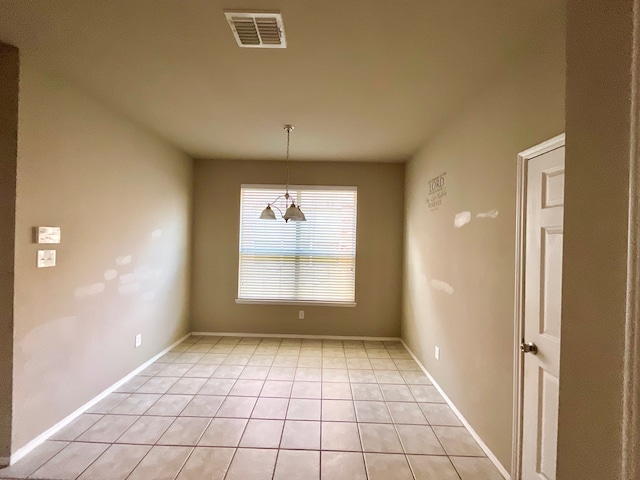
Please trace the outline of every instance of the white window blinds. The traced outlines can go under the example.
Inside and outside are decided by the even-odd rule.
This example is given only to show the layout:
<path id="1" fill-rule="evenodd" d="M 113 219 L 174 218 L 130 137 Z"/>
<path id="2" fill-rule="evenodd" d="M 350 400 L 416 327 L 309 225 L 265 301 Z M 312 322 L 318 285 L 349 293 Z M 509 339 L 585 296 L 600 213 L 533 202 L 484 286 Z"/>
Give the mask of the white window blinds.
<path id="1" fill-rule="evenodd" d="M 307 222 L 284 221 L 277 209 L 272 207 L 277 217 L 276 221 L 259 219 L 262 210 L 279 195 L 284 192 L 284 186 L 242 185 L 241 194 L 239 262 L 238 300 L 295 302 L 350 303 L 355 302 L 355 276 L 357 193 L 357 187 L 341 187 L 289 186 L 289 193 L 306 216 Z M 277 205 L 281 208 L 283 203 L 281 199 Z"/>

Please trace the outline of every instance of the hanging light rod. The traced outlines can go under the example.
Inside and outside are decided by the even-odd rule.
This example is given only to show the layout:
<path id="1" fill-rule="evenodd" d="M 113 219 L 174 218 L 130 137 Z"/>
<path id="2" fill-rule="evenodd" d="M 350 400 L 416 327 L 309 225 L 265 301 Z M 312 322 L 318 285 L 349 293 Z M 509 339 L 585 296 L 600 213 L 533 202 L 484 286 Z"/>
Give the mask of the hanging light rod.
<path id="1" fill-rule="evenodd" d="M 281 217 L 287 222 L 290 220 L 295 221 L 306 221 L 305 215 L 304 215 L 299 206 L 296 206 L 288 191 L 289 183 L 289 160 L 290 138 L 291 131 L 295 128 L 293 125 L 286 124 L 283 129 L 287 132 L 286 164 L 287 172 L 287 180 L 285 193 L 279 196 L 264 209 L 260 215 L 260 219 L 273 220 L 277 219 L 275 212 L 271 209 L 272 205 L 279 212 Z M 283 214 L 281 209 L 275 204 L 282 198 L 284 198 L 284 207 L 285 213 Z"/>

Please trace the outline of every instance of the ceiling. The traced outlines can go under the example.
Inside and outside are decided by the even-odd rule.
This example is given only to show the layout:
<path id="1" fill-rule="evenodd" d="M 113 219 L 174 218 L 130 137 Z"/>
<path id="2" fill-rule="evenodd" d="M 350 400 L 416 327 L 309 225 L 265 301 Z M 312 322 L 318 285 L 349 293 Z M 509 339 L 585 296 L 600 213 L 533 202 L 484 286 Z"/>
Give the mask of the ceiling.
<path id="1" fill-rule="evenodd" d="M 20 47 L 56 73 L 194 157 L 230 159 L 282 159 L 286 138 L 281 126 L 290 122 L 297 127 L 291 138 L 291 158 L 305 160 L 372 161 L 403 161 L 410 157 L 444 122 L 527 52 L 554 47 L 548 39 L 559 39 L 564 27 L 564 2 L 555 0 L 78 0 L 0 0 L 0 40 Z M 236 44 L 222 10 L 228 8 L 281 10 L 288 43 L 287 49 L 240 49 Z"/>

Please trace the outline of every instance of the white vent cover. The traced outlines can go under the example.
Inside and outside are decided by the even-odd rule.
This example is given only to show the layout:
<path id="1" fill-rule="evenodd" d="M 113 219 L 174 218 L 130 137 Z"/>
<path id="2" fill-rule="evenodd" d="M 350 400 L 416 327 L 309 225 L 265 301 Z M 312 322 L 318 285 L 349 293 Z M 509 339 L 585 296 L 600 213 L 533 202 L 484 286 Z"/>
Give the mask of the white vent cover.
<path id="1" fill-rule="evenodd" d="M 244 48 L 286 48 L 286 40 L 282 18 L 280 12 L 265 12 L 257 13 L 234 11 L 225 11 L 225 15 L 228 21 L 238 45 Z"/>

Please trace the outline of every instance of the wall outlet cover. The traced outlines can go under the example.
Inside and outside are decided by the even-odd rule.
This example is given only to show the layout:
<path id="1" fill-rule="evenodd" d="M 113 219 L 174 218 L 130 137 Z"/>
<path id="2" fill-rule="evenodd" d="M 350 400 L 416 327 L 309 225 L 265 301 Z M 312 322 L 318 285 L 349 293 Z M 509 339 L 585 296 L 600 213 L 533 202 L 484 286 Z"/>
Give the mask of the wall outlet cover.
<path id="1" fill-rule="evenodd" d="M 142 341 L 142 334 L 137 334 L 135 338 L 135 347 L 137 348 L 141 345 Z"/>
<path id="2" fill-rule="evenodd" d="M 37 250 L 37 268 L 55 267 L 56 263 L 56 250 Z"/>
<path id="3" fill-rule="evenodd" d="M 304 319 L 305 317 L 305 315 L 304 310 L 299 310 L 299 319 Z"/>
<path id="4" fill-rule="evenodd" d="M 438 360 L 440 359 L 440 348 L 437 346 L 435 346 L 434 353 L 434 355 L 437 361 Z"/>

